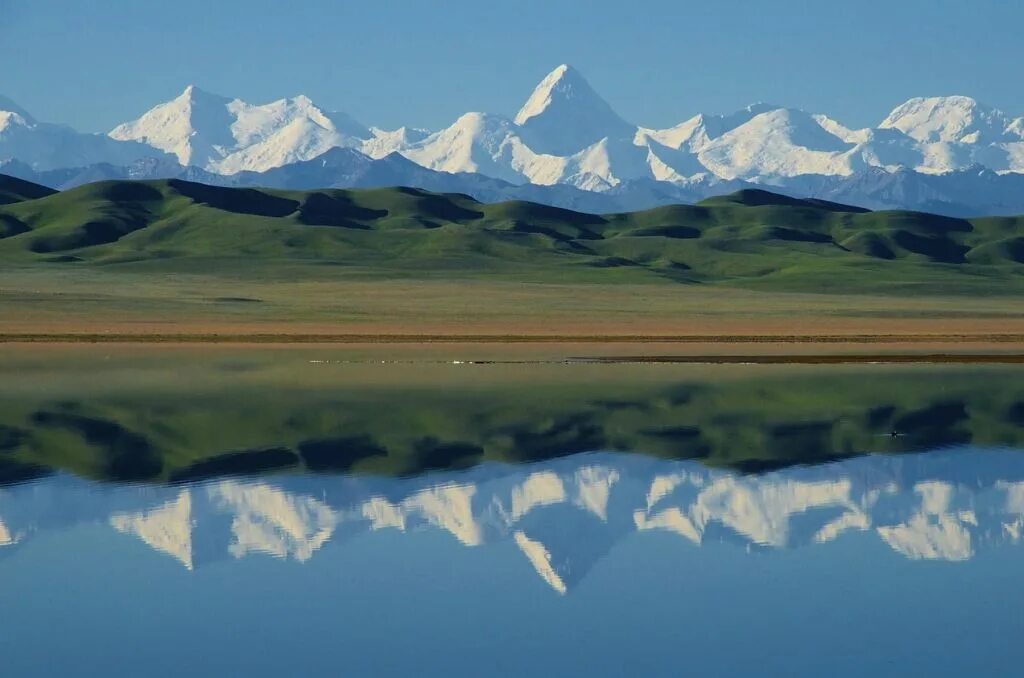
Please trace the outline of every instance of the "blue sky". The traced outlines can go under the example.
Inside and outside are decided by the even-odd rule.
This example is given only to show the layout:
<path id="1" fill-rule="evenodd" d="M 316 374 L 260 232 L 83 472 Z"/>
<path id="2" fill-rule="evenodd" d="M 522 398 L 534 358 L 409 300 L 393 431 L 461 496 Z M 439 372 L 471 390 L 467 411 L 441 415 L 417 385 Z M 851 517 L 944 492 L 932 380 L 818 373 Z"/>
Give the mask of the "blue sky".
<path id="1" fill-rule="evenodd" d="M 346 111 L 368 125 L 442 127 L 469 109 L 513 115 L 537 81 L 560 62 L 575 65 L 623 117 L 646 126 L 669 126 L 699 112 L 729 112 L 755 101 L 768 101 L 826 113 L 852 126 L 876 124 L 892 107 L 912 96 L 966 94 L 1016 115 L 1024 114 L 1021 28 L 1024 24 L 1024 3 L 1001 0 L 776 1 L 686 0 L 518 0 L 514 3 L 479 0 L 375 0 L 341 1 L 197 0 L 153 1 L 0 0 L 0 91 L 44 120 L 66 122 L 89 132 L 105 130 L 180 92 L 188 84 L 258 103 L 303 93 L 325 108 Z"/>

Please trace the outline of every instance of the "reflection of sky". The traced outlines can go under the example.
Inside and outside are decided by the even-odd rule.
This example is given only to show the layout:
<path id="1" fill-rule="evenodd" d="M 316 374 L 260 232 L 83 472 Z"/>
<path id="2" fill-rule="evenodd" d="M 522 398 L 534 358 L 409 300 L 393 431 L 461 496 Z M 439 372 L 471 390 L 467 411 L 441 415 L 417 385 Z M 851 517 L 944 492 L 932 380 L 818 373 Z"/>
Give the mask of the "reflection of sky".
<path id="1" fill-rule="evenodd" d="M 106 670 L 125 660 L 175 674 L 159 657 L 175 648 L 177 669 L 223 663 L 224 670 L 307 672 L 327 661 L 358 674 L 376 673 L 377 663 L 399 673 L 425 666 L 459 675 L 479 675 L 498 661 L 511 673 L 650 673 L 764 671 L 789 665 L 850 675 L 908 665 L 943 672 L 996 670 L 1024 653 L 1007 639 L 1023 630 L 1014 612 L 1024 600 L 1017 585 L 1024 549 L 998 548 L 1020 539 L 1024 454 L 962 451 L 892 457 L 871 457 L 756 476 L 737 476 L 691 464 L 623 455 L 587 455 L 524 467 L 487 466 L 473 471 L 408 479 L 321 477 L 226 480 L 190 487 L 94 486 L 66 476 L 0 490 L 1 650 L 15 676 L 40 652 L 55 670 L 82 660 L 77 672 Z M 113 638 L 126 655 L 104 656 Z M 176 648 L 190 648 L 203 656 L 177 656 Z"/>

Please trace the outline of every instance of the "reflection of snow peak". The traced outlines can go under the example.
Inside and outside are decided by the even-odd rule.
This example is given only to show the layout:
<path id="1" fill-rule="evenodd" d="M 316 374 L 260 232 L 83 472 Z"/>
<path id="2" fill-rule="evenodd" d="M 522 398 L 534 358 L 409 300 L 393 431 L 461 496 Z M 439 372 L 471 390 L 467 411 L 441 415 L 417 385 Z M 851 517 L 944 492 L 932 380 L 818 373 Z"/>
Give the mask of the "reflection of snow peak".
<path id="1" fill-rule="evenodd" d="M 210 561 L 243 557 L 258 553 L 305 562 L 335 536 L 380 530 L 441 529 L 469 547 L 511 538 L 545 583 L 563 594 L 576 585 L 616 542 L 633 531 L 659 530 L 674 533 L 697 545 L 720 540 L 773 549 L 828 543 L 851 530 L 876 535 L 896 553 L 912 559 L 964 560 L 992 544 L 1018 542 L 1024 535 L 1024 453 L 961 450 L 892 457 L 864 457 L 817 467 L 788 469 L 760 476 L 738 475 L 688 462 L 667 461 L 626 454 L 588 455 L 517 467 L 485 466 L 455 474 L 437 474 L 416 478 L 350 478 L 341 476 L 219 481 L 188 488 L 101 487 L 61 476 L 0 492 L 0 546 L 13 553 L 29 535 L 80 521 L 101 519 L 192 569 Z M 962 485 L 948 479 L 972 478 Z"/>
<path id="2" fill-rule="evenodd" d="M 530 539 L 521 531 L 515 531 L 514 536 L 515 541 L 542 579 L 561 595 L 566 593 L 567 587 L 553 567 L 551 555 L 542 543 Z"/>
<path id="3" fill-rule="evenodd" d="M 193 569 L 191 499 L 191 491 L 186 489 L 181 491 L 177 498 L 151 510 L 132 514 L 121 513 L 111 516 L 110 523 L 118 531 L 135 535 L 155 550 L 171 555 L 188 569 Z"/>
<path id="4" fill-rule="evenodd" d="M 892 526 L 879 527 L 878 532 L 884 541 L 898 552 L 912 559 L 966 560 L 973 555 L 969 526 L 977 527 L 977 519 L 972 511 L 950 512 L 954 488 L 948 483 L 931 481 L 917 484 L 914 489 L 921 498 L 920 509 L 904 523 Z"/>
<path id="5" fill-rule="evenodd" d="M 250 552 L 266 553 L 278 557 L 292 557 L 301 562 L 306 560 L 330 538 L 335 524 L 335 515 L 329 507 L 312 497 L 290 495 L 265 484 L 246 485 L 232 480 L 208 487 L 209 495 L 214 504 L 235 516 L 232 524 L 233 542 L 229 547 L 231 554 L 239 558 Z"/>
<path id="6" fill-rule="evenodd" d="M 13 545 L 17 540 L 10 532 L 6 527 L 2 521 L 0 521 L 0 546 L 4 546 Z"/>

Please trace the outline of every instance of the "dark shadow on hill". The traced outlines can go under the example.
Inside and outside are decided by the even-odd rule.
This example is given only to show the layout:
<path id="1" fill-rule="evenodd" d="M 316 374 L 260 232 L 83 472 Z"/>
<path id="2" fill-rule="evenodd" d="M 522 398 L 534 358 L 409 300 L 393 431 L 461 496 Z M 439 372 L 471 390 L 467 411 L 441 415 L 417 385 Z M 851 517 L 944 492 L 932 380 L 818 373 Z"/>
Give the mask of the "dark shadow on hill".
<path id="1" fill-rule="evenodd" d="M 573 243 L 576 240 L 596 240 L 601 239 L 601 235 L 581 227 L 576 226 L 556 228 L 557 227 L 515 220 L 507 230 L 512 232 L 544 235 L 558 241 Z"/>
<path id="2" fill-rule="evenodd" d="M 272 195 L 255 189 L 231 188 L 218 187 L 172 179 L 168 181 L 168 186 L 180 194 L 198 203 L 204 204 L 216 209 L 233 213 L 267 217 L 285 217 L 295 212 L 299 207 L 298 201 Z"/>
<path id="3" fill-rule="evenodd" d="M 879 234 L 870 232 L 859 232 L 841 242 L 841 246 L 850 251 L 866 255 L 870 257 L 888 260 L 895 259 L 895 252 L 886 241 L 884 237 Z"/>
<path id="4" fill-rule="evenodd" d="M 0 239 L 22 234 L 29 231 L 29 227 L 19 220 L 10 215 L 0 214 Z"/>
<path id="5" fill-rule="evenodd" d="M 936 262 L 958 264 L 966 262 L 966 254 L 970 248 L 959 244 L 947 237 L 941 236 L 924 236 L 904 230 L 898 230 L 892 236 L 895 243 L 908 251 L 925 256 Z"/>
<path id="6" fill-rule="evenodd" d="M 810 231 L 784 227 L 768 227 L 764 232 L 764 238 L 794 242 L 823 243 L 830 243 L 834 244 L 831 236 L 825 233 L 821 233 Z"/>
<path id="7" fill-rule="evenodd" d="M 0 173 L 0 205 L 9 204 L 46 197 L 57 192 L 52 188 Z"/>
<path id="8" fill-rule="evenodd" d="M 452 196 L 432 193 L 420 189 L 405 187 L 394 189 L 400 193 L 416 198 L 415 202 L 416 212 L 421 216 L 444 221 L 470 221 L 485 217 L 484 212 L 464 207 L 456 203 Z"/>
<path id="9" fill-rule="evenodd" d="M 341 194 L 312 193 L 308 195 L 299 208 L 298 219 L 301 223 L 309 225 L 330 226 L 367 230 L 371 227 L 361 222 L 377 220 L 388 216 L 388 211 L 371 209 L 355 205 L 350 198 Z"/>
<path id="10" fill-rule="evenodd" d="M 96 215 L 67 232 L 51 235 L 44 233 L 33 239 L 29 249 L 36 253 L 52 253 L 113 243 L 134 232 L 145 228 L 153 221 L 152 206 L 164 197 L 158 190 L 147 184 L 127 182 L 105 182 L 76 189 L 87 194 L 91 200 L 102 199 L 110 202 L 101 210 L 89 210 Z"/>
<path id="11" fill-rule="evenodd" d="M 628 232 L 624 235 L 643 237 L 665 237 L 673 239 L 695 239 L 701 237 L 701 232 L 698 228 L 682 225 L 665 225 L 659 226 L 640 228 Z"/>
<path id="12" fill-rule="evenodd" d="M 834 212 L 865 213 L 871 211 L 864 208 L 817 199 L 800 199 L 759 189 L 744 189 L 728 195 L 715 197 L 702 201 L 697 205 L 711 205 L 734 204 L 752 207 L 775 206 L 800 207 Z"/>

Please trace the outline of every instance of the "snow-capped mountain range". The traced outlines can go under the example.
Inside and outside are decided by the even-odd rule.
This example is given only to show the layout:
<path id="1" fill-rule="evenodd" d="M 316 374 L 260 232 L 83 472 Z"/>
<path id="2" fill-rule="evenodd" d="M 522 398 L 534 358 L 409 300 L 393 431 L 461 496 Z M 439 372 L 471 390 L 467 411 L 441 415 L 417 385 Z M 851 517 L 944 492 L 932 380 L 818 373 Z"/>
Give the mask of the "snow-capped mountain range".
<path id="1" fill-rule="evenodd" d="M 304 563 L 325 547 L 366 532 L 440 530 L 468 548 L 503 540 L 514 541 L 527 565 L 557 593 L 568 593 L 621 540 L 636 532 L 665 531 L 698 546 L 727 541 L 753 551 L 821 546 L 854 533 L 868 533 L 899 555 L 914 560 L 966 561 L 987 548 L 1020 543 L 1024 530 L 1024 456 L 1020 451 L 961 448 L 898 456 L 872 455 L 814 467 L 795 467 L 756 476 L 706 468 L 697 462 L 661 460 L 621 453 L 592 453 L 522 466 L 486 465 L 471 470 L 402 478 L 331 476 L 228 479 L 183 486 L 98 485 L 64 475 L 0 490 L 0 557 L 13 555 L 33 537 L 81 523 L 104 523 L 193 569 L 216 562 L 263 554 Z"/>
<path id="2" fill-rule="evenodd" d="M 158 162 L 161 176 L 186 166 L 209 174 L 219 183 L 237 183 L 243 173 L 262 173 L 317 159 L 333 149 L 352 149 L 354 161 L 367 162 L 398 155 L 432 172 L 479 175 L 515 186 L 549 186 L 620 195 L 655 189 L 677 200 L 690 194 L 720 193 L 722 184 L 742 182 L 773 186 L 803 194 L 810 179 L 820 186 L 824 177 L 836 181 L 909 172 L 923 177 L 967 174 L 1024 175 L 1024 116 L 1016 118 L 964 96 L 914 98 L 898 106 L 874 128 L 852 129 L 824 115 L 759 103 L 728 115 L 699 114 L 667 129 L 646 128 L 622 119 L 576 69 L 562 64 L 543 79 L 514 117 L 478 112 L 465 113 L 447 128 L 433 132 L 409 128 L 388 131 L 358 123 L 345 113 L 325 111 L 303 96 L 257 105 L 187 87 L 181 95 L 112 130 L 108 135 L 80 134 L 66 127 L 39 122 L 12 102 L 0 97 L 0 164 L 0 171 L 21 167 L 21 175 L 105 164 L 115 167 Z"/>

